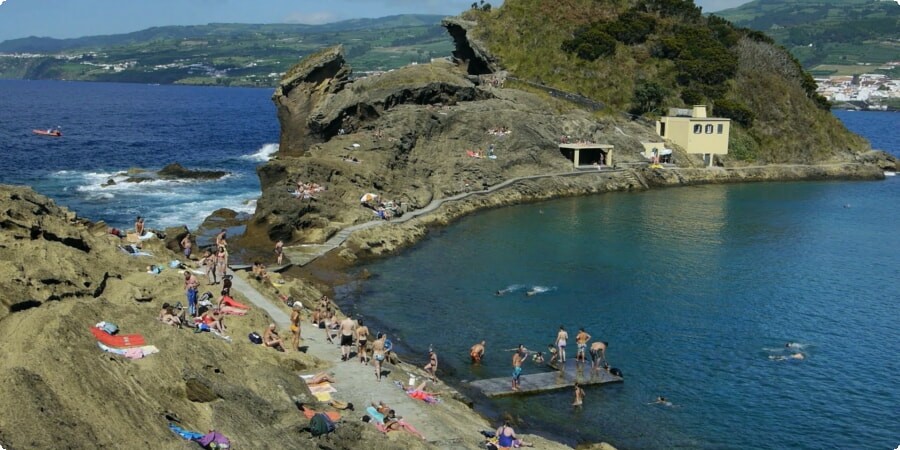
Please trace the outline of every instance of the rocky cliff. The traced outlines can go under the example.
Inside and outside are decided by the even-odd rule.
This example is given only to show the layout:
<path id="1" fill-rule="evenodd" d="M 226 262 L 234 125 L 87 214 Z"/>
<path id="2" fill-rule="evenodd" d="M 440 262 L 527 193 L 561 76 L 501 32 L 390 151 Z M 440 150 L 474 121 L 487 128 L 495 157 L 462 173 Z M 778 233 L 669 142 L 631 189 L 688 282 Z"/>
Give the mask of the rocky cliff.
<path id="1" fill-rule="evenodd" d="M 230 343 L 206 333 L 197 334 L 160 323 L 155 319 L 162 303 L 184 301 L 181 272 L 167 269 L 157 276 L 146 272 L 147 264 L 162 264 L 179 257 L 158 240 L 146 241 L 144 250 L 156 256 L 132 257 L 118 250 L 119 239 L 108 234 L 105 225 L 86 222 L 27 188 L 0 186 L 0 343 L 0 446 L 7 449 L 52 448 L 83 449 L 112 448 L 195 448 L 167 429 L 169 421 L 178 420 L 184 428 L 204 433 L 215 428 L 243 448 L 355 448 L 361 438 L 367 440 L 372 448 L 423 448 L 421 441 L 399 439 L 387 440 L 374 429 L 359 422 L 345 424 L 333 435 L 315 442 L 300 430 L 307 423 L 291 401 L 292 396 L 309 403 L 316 401 L 296 374 L 299 370 L 314 370 L 318 361 L 301 353 L 281 353 L 250 344 L 245 337 L 251 330 L 262 331 L 269 320 L 259 311 L 226 322 L 235 341 Z M 88 328 L 103 320 L 115 322 L 123 333 L 139 333 L 160 352 L 136 361 L 101 351 Z"/>
<path id="2" fill-rule="evenodd" d="M 443 22 L 457 42 L 457 59 L 432 62 L 355 80 L 339 46 L 306 58 L 286 75 L 273 97 L 282 127 L 281 146 L 277 159 L 258 168 L 263 192 L 254 216 L 247 229 L 247 240 L 267 242 L 280 239 L 290 243 L 321 243 L 344 227 L 374 219 L 373 211 L 360 205 L 360 197 L 369 192 L 400 203 L 406 211 L 422 208 L 434 200 L 469 191 L 480 191 L 514 177 L 572 172 L 572 164 L 559 149 L 560 137 L 614 145 L 614 162 L 621 167 L 645 164 L 641 142 L 660 142 L 651 121 L 633 120 L 613 111 L 589 112 L 579 96 L 560 98 L 557 91 L 521 83 L 504 87 L 505 71 L 494 72 L 500 64 L 479 41 L 469 39 L 471 23 L 452 18 Z M 842 147 L 835 151 L 810 152 L 803 162 L 858 162 L 892 168 L 897 161 L 879 152 L 868 152 Z M 701 160 L 676 148 L 675 160 L 680 168 L 701 167 Z M 327 189 L 305 198 L 294 193 L 298 182 L 322 185 Z M 834 142 L 841 142 L 846 132 L 835 129 Z M 725 158 L 725 166 L 747 165 Z M 496 159 L 485 158 L 492 147 Z M 778 130 L 779 139 L 785 139 L 786 130 Z"/>
<path id="3" fill-rule="evenodd" d="M 372 211 L 360 206 L 360 197 L 367 192 L 401 203 L 405 209 L 420 209 L 433 200 L 469 190 L 479 190 L 517 176 L 571 171 L 573 165 L 557 148 L 561 136 L 615 145 L 615 160 L 620 164 L 643 161 L 641 141 L 659 140 L 650 127 L 618 115 L 598 116 L 539 91 L 499 88 L 492 78 L 468 74 L 471 64 L 462 66 L 442 60 L 354 80 L 339 47 L 307 58 L 287 75 L 274 96 L 282 126 L 281 149 L 277 159 L 258 169 L 263 191 L 247 234 L 252 237 L 291 242 L 320 242 L 344 226 L 373 219 Z M 306 200 L 292 197 L 297 181 L 323 185 L 328 189 Z M 681 163 L 689 167 L 700 162 L 681 153 Z M 496 159 L 486 157 L 492 145 Z"/>

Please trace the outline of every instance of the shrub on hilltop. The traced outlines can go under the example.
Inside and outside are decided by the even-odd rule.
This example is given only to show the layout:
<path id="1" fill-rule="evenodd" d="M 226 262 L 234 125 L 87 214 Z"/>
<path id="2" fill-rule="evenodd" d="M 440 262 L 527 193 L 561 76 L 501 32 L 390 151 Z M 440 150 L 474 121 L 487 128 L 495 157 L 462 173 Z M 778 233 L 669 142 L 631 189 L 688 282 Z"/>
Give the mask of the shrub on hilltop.
<path id="1" fill-rule="evenodd" d="M 806 162 L 848 157 L 868 149 L 865 141 L 849 132 L 829 112 L 830 104 L 816 93 L 815 81 L 786 50 L 773 44 L 772 40 L 759 32 L 737 27 L 719 16 L 703 16 L 701 8 L 686 0 L 559 0 L 552 2 L 537 0 L 507 0 L 501 7 L 488 12 L 477 10 L 467 12 L 465 18 L 476 21 L 473 33 L 515 77 L 585 96 L 605 104 L 612 110 L 654 117 L 671 107 L 707 104 L 718 114 L 732 119 L 737 130 L 734 144 L 743 149 L 731 157 L 764 162 Z"/>

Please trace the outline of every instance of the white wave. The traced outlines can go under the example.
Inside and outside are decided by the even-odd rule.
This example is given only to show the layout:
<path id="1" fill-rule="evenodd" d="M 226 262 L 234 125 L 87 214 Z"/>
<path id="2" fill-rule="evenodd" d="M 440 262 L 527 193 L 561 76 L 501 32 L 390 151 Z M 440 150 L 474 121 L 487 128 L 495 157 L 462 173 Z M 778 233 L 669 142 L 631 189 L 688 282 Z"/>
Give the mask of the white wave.
<path id="1" fill-rule="evenodd" d="M 279 149 L 279 144 L 269 143 L 263 145 L 258 151 L 252 154 L 240 156 L 241 159 L 255 161 L 260 162 L 264 162 L 269 161 L 272 157 Z"/>
<path id="2" fill-rule="evenodd" d="M 258 196 L 259 192 L 248 192 L 233 195 L 211 198 L 206 198 L 192 201 L 188 200 L 174 204 L 153 208 L 157 217 L 153 217 L 154 228 L 161 228 L 187 225 L 191 228 L 196 228 L 215 211 L 222 208 L 230 209 L 240 214 L 245 214 L 249 215 L 255 212 L 256 206 L 256 200 L 254 196 Z"/>
<path id="3" fill-rule="evenodd" d="M 884 175 L 887 177 L 891 177 L 896 176 L 896 172 L 892 171 L 884 171 Z"/>
<path id="4" fill-rule="evenodd" d="M 495 295 L 501 296 L 506 294 L 509 293 L 518 291 L 526 288 L 527 286 L 519 284 L 512 284 L 514 285 L 510 285 L 503 289 L 496 291 Z"/>
<path id="5" fill-rule="evenodd" d="M 526 295 L 531 296 L 552 291 L 556 289 L 555 287 L 537 286 L 533 286 L 531 289 L 526 292 Z"/>

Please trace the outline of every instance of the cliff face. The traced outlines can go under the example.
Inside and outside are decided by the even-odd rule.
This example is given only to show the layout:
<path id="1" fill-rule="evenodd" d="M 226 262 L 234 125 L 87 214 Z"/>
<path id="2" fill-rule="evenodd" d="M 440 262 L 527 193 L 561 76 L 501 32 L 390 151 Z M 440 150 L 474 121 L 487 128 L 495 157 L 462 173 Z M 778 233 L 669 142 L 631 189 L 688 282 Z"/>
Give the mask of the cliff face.
<path id="1" fill-rule="evenodd" d="M 168 429 L 168 421 L 178 419 L 184 428 L 204 433 L 215 428 L 244 448 L 310 448 L 311 443 L 299 430 L 307 423 L 290 400 L 292 396 L 311 403 L 316 401 L 295 371 L 313 370 L 316 360 L 298 352 L 285 354 L 250 344 L 245 336 L 252 330 L 262 331 L 268 322 L 261 311 L 252 310 L 247 316 L 226 321 L 235 342 L 230 343 L 206 333 L 194 334 L 188 329 L 178 330 L 155 320 L 162 302 L 184 302 L 182 273 L 168 268 L 158 275 L 146 274 L 146 265 L 166 263 L 181 256 L 168 251 L 161 240 L 146 241 L 144 250 L 153 253 L 153 257 L 132 257 L 118 250 L 119 239 L 108 234 L 105 225 L 88 223 L 27 188 L 0 186 L 0 358 L 0 445 L 8 449 L 45 448 L 91 449 L 102 448 L 186 448 L 187 443 Z M 161 352 L 133 361 L 101 351 L 88 328 L 103 320 L 118 324 L 122 333 L 138 333 Z M 353 448 L 360 439 L 372 439 L 378 449 L 399 446 L 377 441 L 375 428 L 353 423 L 342 427 L 337 434 L 323 441 L 330 448 Z"/>
<path id="2" fill-rule="evenodd" d="M 433 199 L 492 186 L 510 177 L 571 170 L 572 164 L 558 149 L 560 135 L 616 145 L 615 160 L 620 163 L 643 160 L 640 142 L 656 139 L 651 128 L 620 117 L 598 117 L 544 93 L 494 87 L 491 78 L 468 75 L 469 66 L 458 66 L 446 61 L 435 61 L 349 82 L 346 78 L 314 82 L 292 77 L 275 95 L 282 127 L 282 146 L 277 159 L 259 168 L 263 193 L 246 234 L 263 239 L 310 242 L 321 242 L 339 229 L 358 222 L 372 220 L 373 212 L 360 206 L 359 197 L 369 192 L 400 202 L 411 210 L 423 207 Z M 335 74 L 349 74 L 339 48 L 318 57 L 315 67 L 330 67 Z M 291 194 L 297 181 L 318 183 L 328 188 L 311 199 L 296 199 Z M 497 159 L 484 158 L 492 144 Z M 482 157 L 469 157 L 466 151 L 479 153 Z M 684 155 L 684 164 L 694 164 Z M 340 90 L 324 87 L 340 85 Z"/>
<path id="3" fill-rule="evenodd" d="M 674 79 L 672 62 L 653 64 L 652 49 L 645 46 L 622 51 L 600 64 L 577 63 L 561 51 L 558 42 L 566 32 L 558 22 L 570 27 L 601 18 L 612 21 L 629 6 L 625 3 L 570 0 L 553 5 L 535 0 L 509 0 L 495 13 L 470 12 L 462 17 L 442 21 L 456 45 L 454 62 L 441 60 L 354 80 L 339 46 L 306 58 L 285 76 L 274 97 L 282 129 L 279 158 L 259 168 L 263 193 L 246 234 L 251 239 L 266 242 L 280 239 L 295 243 L 320 243 L 349 225 L 372 220 L 372 211 L 360 206 L 360 197 L 368 192 L 402 203 L 401 211 L 422 208 L 433 200 L 468 191 L 484 189 L 514 177 L 570 172 L 573 164 L 558 149 L 560 138 L 614 145 L 615 164 L 645 163 L 641 142 L 661 142 L 650 119 L 633 120 L 621 110 L 629 101 L 636 77 L 646 81 Z M 865 140 L 848 132 L 832 115 L 815 107 L 804 90 L 804 74 L 771 45 L 746 39 L 735 43 L 736 81 L 725 83 L 726 99 L 748 105 L 757 112 L 754 127 L 733 133 L 735 154 L 719 159 L 725 167 L 777 163 L 810 164 L 858 162 L 893 169 L 897 160 L 869 149 Z M 315 183 L 328 189 L 305 199 L 292 196 L 298 182 Z M 582 93 L 561 92 L 552 81 L 590 80 Z M 682 168 L 699 167 L 701 160 L 676 148 L 675 162 Z M 473 153 L 484 157 L 492 145 L 497 159 L 467 156 Z"/>

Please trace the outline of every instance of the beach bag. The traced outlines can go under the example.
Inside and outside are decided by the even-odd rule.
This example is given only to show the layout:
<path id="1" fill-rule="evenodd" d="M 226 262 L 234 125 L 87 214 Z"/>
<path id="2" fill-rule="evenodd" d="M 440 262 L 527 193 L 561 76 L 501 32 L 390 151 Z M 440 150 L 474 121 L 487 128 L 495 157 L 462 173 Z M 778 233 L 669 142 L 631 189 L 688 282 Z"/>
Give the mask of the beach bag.
<path id="1" fill-rule="evenodd" d="M 213 294 L 211 292 L 207 291 L 199 298 L 198 302 L 208 301 L 209 300 L 213 298 Z"/>
<path id="2" fill-rule="evenodd" d="M 107 333 L 111 335 L 112 335 L 116 334 L 119 330 L 119 329 L 115 324 L 107 322 L 102 322 L 99 328 L 100 328 Z"/>
<path id="3" fill-rule="evenodd" d="M 262 338 L 259 334 L 255 332 L 252 332 L 248 334 L 249 341 L 255 344 L 262 344 Z"/>
<path id="4" fill-rule="evenodd" d="M 174 261 L 170 261 L 169 266 L 170 268 L 174 269 L 178 268 L 183 264 L 178 260 L 172 260 Z"/>
<path id="5" fill-rule="evenodd" d="M 319 436 L 333 432 L 335 428 L 334 422 L 324 413 L 316 413 L 310 420 L 309 427 L 310 431 L 313 436 Z"/>

